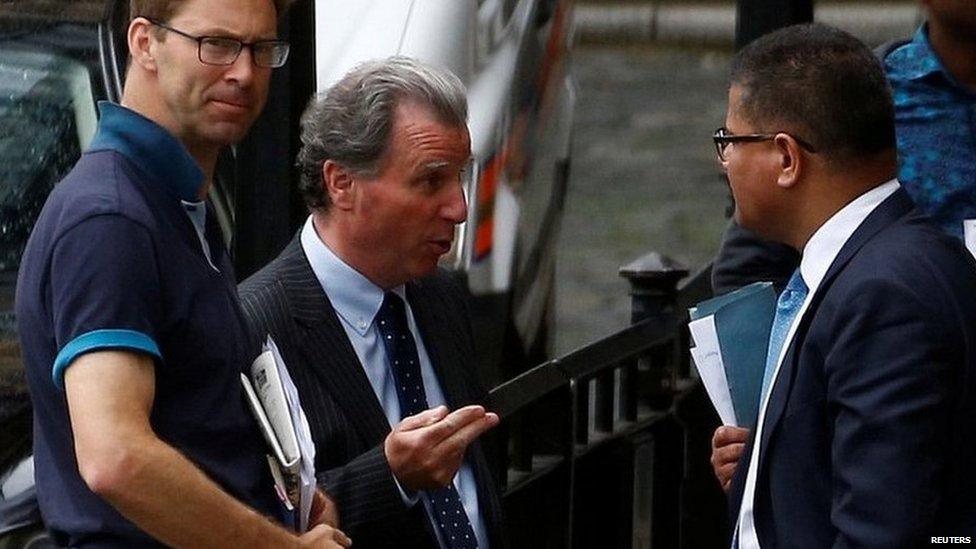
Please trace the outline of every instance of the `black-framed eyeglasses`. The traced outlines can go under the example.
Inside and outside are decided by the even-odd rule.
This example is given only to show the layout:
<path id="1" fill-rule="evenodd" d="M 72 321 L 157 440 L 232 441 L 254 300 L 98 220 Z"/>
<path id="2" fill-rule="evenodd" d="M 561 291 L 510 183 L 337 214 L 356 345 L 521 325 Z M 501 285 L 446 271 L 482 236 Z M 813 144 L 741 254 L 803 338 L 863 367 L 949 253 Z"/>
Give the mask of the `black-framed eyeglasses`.
<path id="1" fill-rule="evenodd" d="M 818 152 L 810 143 L 794 135 L 784 132 L 780 132 L 768 134 L 732 134 L 726 127 L 719 127 L 714 133 L 712 138 L 715 145 L 717 154 L 720 161 L 725 162 L 728 145 L 735 142 L 758 142 L 772 140 L 781 133 L 786 133 L 794 138 L 798 144 L 812 153 Z"/>
<path id="2" fill-rule="evenodd" d="M 217 36 L 195 36 L 179 30 L 148 17 L 144 17 L 151 24 L 197 42 L 198 48 L 198 58 L 200 62 L 208 65 L 227 66 L 232 65 L 246 46 L 251 50 L 252 61 L 257 67 L 276 68 L 283 66 L 287 60 L 290 48 L 289 42 L 278 39 L 256 41 L 251 43 L 243 42 L 234 38 Z"/>

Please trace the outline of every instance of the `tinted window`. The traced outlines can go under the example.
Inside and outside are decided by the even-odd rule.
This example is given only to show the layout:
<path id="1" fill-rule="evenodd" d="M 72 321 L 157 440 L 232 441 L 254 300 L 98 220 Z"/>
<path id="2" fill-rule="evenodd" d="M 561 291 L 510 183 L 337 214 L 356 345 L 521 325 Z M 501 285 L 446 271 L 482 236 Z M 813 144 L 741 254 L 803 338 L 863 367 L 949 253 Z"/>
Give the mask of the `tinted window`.
<path id="1" fill-rule="evenodd" d="M 23 369 L 20 363 L 13 308 L 14 286 L 21 256 L 34 223 L 50 190 L 71 168 L 93 135 L 96 118 L 90 71 L 80 62 L 39 47 L 33 49 L 27 32 L 14 39 L 0 40 L 0 426 L 5 425 L 10 418 L 28 409 Z M 94 28 L 88 34 L 90 47 L 96 47 Z"/>

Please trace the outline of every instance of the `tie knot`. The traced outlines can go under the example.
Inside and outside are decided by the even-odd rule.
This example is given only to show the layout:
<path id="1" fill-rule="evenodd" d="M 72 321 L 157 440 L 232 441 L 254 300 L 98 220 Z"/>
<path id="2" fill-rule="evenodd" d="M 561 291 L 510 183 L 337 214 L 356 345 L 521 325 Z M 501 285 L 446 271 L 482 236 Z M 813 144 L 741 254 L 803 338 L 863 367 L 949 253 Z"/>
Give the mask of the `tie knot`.
<path id="1" fill-rule="evenodd" d="M 778 302 L 779 308 L 792 308 L 798 306 L 805 299 L 808 289 L 803 279 L 799 267 L 794 272 L 782 294 L 780 296 Z"/>
<path id="2" fill-rule="evenodd" d="M 404 302 L 400 296 L 393 292 L 385 292 L 383 301 L 376 317 L 380 324 L 381 330 L 390 329 L 402 329 L 406 327 L 406 316 Z"/>
<path id="3" fill-rule="evenodd" d="M 384 293 L 384 297 L 383 302 L 381 307 L 391 311 L 395 311 L 403 308 L 403 300 L 397 294 L 393 292 L 388 291 Z"/>

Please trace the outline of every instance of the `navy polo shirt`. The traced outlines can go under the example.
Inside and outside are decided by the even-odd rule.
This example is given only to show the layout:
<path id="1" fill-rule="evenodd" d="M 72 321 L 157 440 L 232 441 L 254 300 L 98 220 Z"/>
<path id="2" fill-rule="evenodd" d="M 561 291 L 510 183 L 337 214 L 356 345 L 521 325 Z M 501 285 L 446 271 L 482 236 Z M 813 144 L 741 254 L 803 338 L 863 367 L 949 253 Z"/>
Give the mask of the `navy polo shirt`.
<path id="1" fill-rule="evenodd" d="M 17 286 L 16 308 L 25 366 L 34 408 L 34 446 L 37 493 L 44 520 L 62 544 L 129 547 L 156 544 L 87 487 L 78 471 L 63 386 L 64 373 L 82 353 L 120 348 L 152 356 L 155 362 L 155 398 L 150 419 L 155 433 L 190 459 L 230 494 L 266 515 L 281 516 L 265 456 L 265 444 L 242 398 L 239 374 L 255 358 L 238 301 L 233 270 L 213 215 L 196 198 L 205 176 L 180 142 L 153 122 L 121 106 L 101 102 L 99 128 L 89 149 L 47 199 L 23 255 Z"/>

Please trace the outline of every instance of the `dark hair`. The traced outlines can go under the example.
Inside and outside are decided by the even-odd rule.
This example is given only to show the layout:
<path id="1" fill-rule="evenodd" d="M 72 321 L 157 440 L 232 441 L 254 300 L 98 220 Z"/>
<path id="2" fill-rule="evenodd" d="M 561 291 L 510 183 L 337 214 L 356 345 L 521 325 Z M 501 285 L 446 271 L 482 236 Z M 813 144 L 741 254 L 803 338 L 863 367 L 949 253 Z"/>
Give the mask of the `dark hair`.
<path id="1" fill-rule="evenodd" d="M 729 81 L 743 89 L 738 111 L 761 132 L 791 131 L 808 141 L 829 160 L 841 162 L 876 154 L 895 147 L 896 142 L 891 92 L 880 62 L 864 44 L 846 32 L 825 25 L 813 23 L 787 27 L 763 36 L 748 45 L 734 57 Z"/>
<path id="2" fill-rule="evenodd" d="M 365 176 L 378 175 L 388 147 L 397 107 L 400 103 L 411 101 L 428 108 L 443 123 L 452 127 L 465 127 L 467 116 L 466 92 L 463 83 L 451 72 L 407 57 L 397 56 L 361 63 L 346 74 L 323 95 L 311 98 L 301 120 L 301 138 L 303 145 L 295 162 L 301 171 L 299 189 L 309 209 L 327 210 L 330 204 L 329 197 L 323 188 L 322 167 L 324 162 L 331 159 L 354 173 Z"/>

